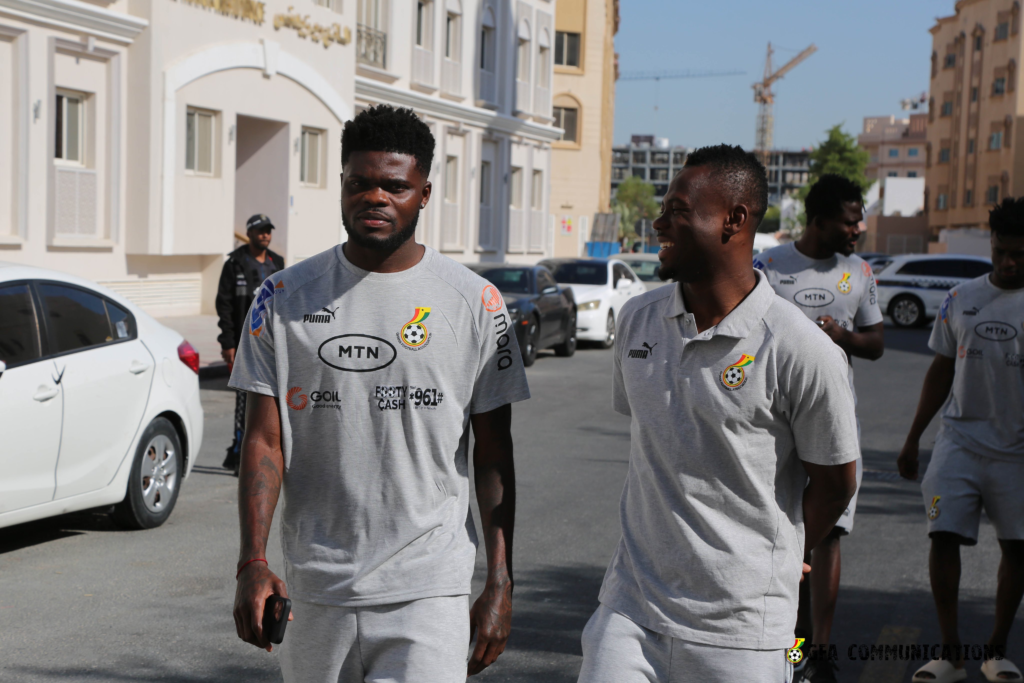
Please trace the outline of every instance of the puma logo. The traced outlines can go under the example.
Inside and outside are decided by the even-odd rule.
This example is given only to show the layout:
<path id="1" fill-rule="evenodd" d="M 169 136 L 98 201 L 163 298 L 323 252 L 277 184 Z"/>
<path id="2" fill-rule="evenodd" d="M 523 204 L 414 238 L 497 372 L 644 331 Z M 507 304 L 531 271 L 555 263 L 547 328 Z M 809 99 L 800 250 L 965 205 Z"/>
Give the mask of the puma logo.
<path id="1" fill-rule="evenodd" d="M 656 343 L 652 346 L 650 346 L 645 342 L 641 345 L 648 350 L 648 351 L 653 352 L 653 347 L 658 345 L 658 343 Z"/>
<path id="2" fill-rule="evenodd" d="M 645 342 L 644 342 L 641 349 L 629 349 L 627 356 L 628 358 L 647 359 L 649 355 L 653 353 L 653 348 L 658 345 L 656 343 L 652 346 Z"/>
<path id="3" fill-rule="evenodd" d="M 337 307 L 333 310 L 324 307 L 320 310 L 331 315 L 332 319 L 336 318 L 335 317 L 336 312 L 338 309 Z"/>

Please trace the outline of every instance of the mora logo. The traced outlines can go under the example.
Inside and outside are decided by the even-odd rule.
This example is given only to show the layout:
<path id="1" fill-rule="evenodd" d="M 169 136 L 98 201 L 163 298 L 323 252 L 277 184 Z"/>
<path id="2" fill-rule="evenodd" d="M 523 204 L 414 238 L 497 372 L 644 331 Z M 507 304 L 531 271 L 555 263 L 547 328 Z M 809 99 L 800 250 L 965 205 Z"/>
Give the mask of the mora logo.
<path id="1" fill-rule="evenodd" d="M 305 408 L 309 398 L 304 394 L 299 393 L 303 389 L 300 387 L 294 387 L 289 389 L 286 395 L 286 403 L 292 410 L 301 410 Z"/>
<path id="2" fill-rule="evenodd" d="M 499 311 L 503 304 L 503 300 L 497 289 L 492 285 L 487 285 L 482 292 L 482 301 L 486 311 L 493 313 Z"/>
<path id="3" fill-rule="evenodd" d="M 283 291 L 284 285 L 283 281 L 279 281 L 276 285 L 272 285 L 268 278 L 261 287 L 251 314 L 250 325 L 250 332 L 252 336 L 259 337 L 264 329 L 265 321 L 267 313 L 266 306 L 267 301 L 281 291 Z"/>

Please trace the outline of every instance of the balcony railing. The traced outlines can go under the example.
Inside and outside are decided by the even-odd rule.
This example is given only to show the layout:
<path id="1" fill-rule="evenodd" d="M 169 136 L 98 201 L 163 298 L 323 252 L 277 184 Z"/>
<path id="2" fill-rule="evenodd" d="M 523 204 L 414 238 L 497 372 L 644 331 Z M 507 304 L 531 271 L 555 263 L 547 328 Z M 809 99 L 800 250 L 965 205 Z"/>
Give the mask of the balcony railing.
<path id="1" fill-rule="evenodd" d="M 494 73 L 483 69 L 479 69 L 480 87 L 479 99 L 491 103 L 496 103 L 496 77 Z"/>
<path id="2" fill-rule="evenodd" d="M 508 251 L 522 253 L 526 251 L 524 225 L 524 210 L 512 208 L 509 211 L 509 220 Z"/>
<path id="3" fill-rule="evenodd" d="M 433 87 L 435 86 L 434 73 L 434 53 L 419 46 L 414 46 L 413 63 L 413 80 L 422 85 Z"/>
<path id="4" fill-rule="evenodd" d="M 357 62 L 381 69 L 386 68 L 387 33 L 359 24 L 357 28 Z"/>
<path id="5" fill-rule="evenodd" d="M 545 214 L 541 211 L 532 210 L 530 214 L 529 239 L 529 251 L 535 253 L 541 253 L 544 251 L 545 239 Z"/>
<path id="6" fill-rule="evenodd" d="M 457 96 L 462 96 L 461 73 L 461 63 L 445 58 L 442 60 L 442 91 L 447 94 Z"/>
<path id="7" fill-rule="evenodd" d="M 68 167 L 56 167 L 55 216 L 55 233 L 63 237 L 97 237 L 98 191 L 97 172 L 91 169 Z"/>

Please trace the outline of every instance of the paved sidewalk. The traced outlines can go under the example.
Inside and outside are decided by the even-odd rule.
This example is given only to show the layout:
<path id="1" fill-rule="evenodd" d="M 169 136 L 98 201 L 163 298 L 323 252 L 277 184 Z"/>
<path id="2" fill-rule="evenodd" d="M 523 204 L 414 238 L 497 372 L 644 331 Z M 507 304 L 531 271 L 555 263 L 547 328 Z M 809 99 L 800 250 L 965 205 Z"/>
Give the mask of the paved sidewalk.
<path id="1" fill-rule="evenodd" d="M 220 330 L 217 324 L 217 315 L 200 315 L 198 316 L 181 316 L 158 318 L 158 322 L 178 332 L 199 352 L 200 360 L 200 373 L 203 378 L 226 376 L 228 372 L 227 367 L 221 357 L 221 347 L 217 340 Z"/>

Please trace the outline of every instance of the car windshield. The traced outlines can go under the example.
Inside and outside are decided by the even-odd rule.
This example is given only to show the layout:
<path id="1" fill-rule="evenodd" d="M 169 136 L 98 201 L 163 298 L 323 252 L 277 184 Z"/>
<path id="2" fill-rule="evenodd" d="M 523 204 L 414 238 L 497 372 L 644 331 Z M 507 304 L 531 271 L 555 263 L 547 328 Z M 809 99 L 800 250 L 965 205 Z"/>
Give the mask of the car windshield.
<path id="1" fill-rule="evenodd" d="M 553 272 L 556 282 L 570 284 L 603 285 L 607 284 L 607 265 L 602 262 L 589 263 L 585 262 L 568 262 L 554 265 Z"/>
<path id="2" fill-rule="evenodd" d="M 497 287 L 499 291 L 503 292 L 519 294 L 530 294 L 530 284 L 529 271 L 526 269 L 508 269 L 502 268 L 484 271 L 480 274 Z"/>
<path id="3" fill-rule="evenodd" d="M 647 260 L 626 260 L 622 260 L 627 264 L 642 281 L 649 282 L 655 282 L 659 281 L 658 272 L 660 266 L 660 262 Z"/>

